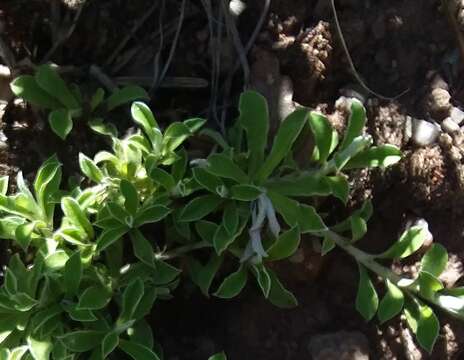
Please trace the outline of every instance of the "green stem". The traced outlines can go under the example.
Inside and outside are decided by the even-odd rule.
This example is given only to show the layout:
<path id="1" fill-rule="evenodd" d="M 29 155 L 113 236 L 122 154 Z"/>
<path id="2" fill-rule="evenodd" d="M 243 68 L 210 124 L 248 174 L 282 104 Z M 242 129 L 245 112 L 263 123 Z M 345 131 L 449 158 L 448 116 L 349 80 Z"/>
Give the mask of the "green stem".
<path id="1" fill-rule="evenodd" d="M 351 245 L 350 239 L 344 237 L 330 230 L 329 229 L 326 233 L 333 242 L 354 258 L 358 262 L 374 273 L 386 280 L 388 280 L 396 286 L 400 287 L 404 292 L 411 296 L 415 296 L 423 300 L 436 306 L 457 319 L 464 320 L 464 312 L 462 312 L 445 307 L 440 301 L 440 295 L 433 297 L 424 297 L 420 292 L 419 286 L 411 286 L 406 288 L 398 285 L 402 279 L 402 278 L 387 267 L 384 266 L 375 261 L 375 256 L 367 253 Z"/>

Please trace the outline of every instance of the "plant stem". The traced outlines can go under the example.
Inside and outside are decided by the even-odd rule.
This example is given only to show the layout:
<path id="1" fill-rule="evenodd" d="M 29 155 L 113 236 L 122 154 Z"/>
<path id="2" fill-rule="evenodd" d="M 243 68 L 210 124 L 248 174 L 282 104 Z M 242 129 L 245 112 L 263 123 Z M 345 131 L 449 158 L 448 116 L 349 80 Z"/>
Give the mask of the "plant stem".
<path id="1" fill-rule="evenodd" d="M 450 308 L 443 304 L 446 295 L 438 294 L 433 297 L 424 297 L 420 292 L 419 286 L 415 285 L 406 287 L 398 285 L 402 279 L 402 278 L 391 270 L 375 261 L 375 256 L 367 253 L 351 245 L 350 239 L 344 237 L 330 230 L 325 232 L 334 243 L 354 258 L 358 262 L 377 275 L 386 280 L 388 280 L 396 286 L 401 288 L 406 293 L 411 296 L 416 296 L 423 300 L 436 306 L 457 319 L 464 320 L 464 313 L 461 308 Z"/>
<path id="2" fill-rule="evenodd" d="M 212 247 L 212 246 L 209 242 L 203 241 L 201 241 L 194 244 L 191 244 L 178 247 L 169 252 L 157 254 L 155 254 L 155 257 L 159 260 L 167 260 L 175 258 L 180 256 L 191 251 L 203 248 Z"/>

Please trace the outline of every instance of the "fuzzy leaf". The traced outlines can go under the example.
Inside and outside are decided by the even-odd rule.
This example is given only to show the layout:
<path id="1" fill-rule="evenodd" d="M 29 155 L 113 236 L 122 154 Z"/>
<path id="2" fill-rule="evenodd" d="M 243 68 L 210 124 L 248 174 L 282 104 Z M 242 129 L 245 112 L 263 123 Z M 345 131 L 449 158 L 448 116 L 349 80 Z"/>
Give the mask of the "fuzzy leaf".
<path id="1" fill-rule="evenodd" d="M 224 188 L 224 184 L 220 178 L 216 176 L 202 168 L 198 167 L 193 169 L 193 175 L 195 180 L 204 188 L 214 194 L 220 194 L 222 188 Z"/>
<path id="2" fill-rule="evenodd" d="M 161 220 L 166 217 L 170 212 L 171 214 L 171 209 L 163 205 L 150 205 L 150 206 L 140 209 L 135 218 L 135 227 L 139 227 L 145 224 L 157 222 Z"/>
<path id="3" fill-rule="evenodd" d="M 133 316 L 144 294 L 144 285 L 142 279 L 135 279 L 127 286 L 123 293 L 122 308 L 121 312 L 118 319 L 118 324 L 123 324 L 128 322 L 134 319 Z"/>
<path id="4" fill-rule="evenodd" d="M 441 273 L 445 270 L 448 262 L 448 254 L 446 249 L 442 244 L 434 243 L 421 259 L 421 271 L 427 272 L 436 277 L 439 277 Z"/>
<path id="5" fill-rule="evenodd" d="M 135 230 L 131 231 L 130 234 L 132 242 L 132 245 L 135 256 L 139 259 L 144 263 L 150 266 L 154 266 L 154 262 L 155 258 L 152 245 L 143 235 L 139 230 L 135 229 Z"/>
<path id="6" fill-rule="evenodd" d="M 111 111 L 117 107 L 133 101 L 142 99 L 147 100 L 149 99 L 147 92 L 142 88 L 138 86 L 127 86 L 121 89 L 118 89 L 111 94 L 106 101 L 108 111 Z"/>
<path id="7" fill-rule="evenodd" d="M 76 200 L 70 197 L 64 197 L 61 203 L 62 209 L 67 218 L 73 223 L 73 225 L 85 231 L 90 240 L 94 238 L 94 232 L 93 227 L 85 214 Z"/>
<path id="8" fill-rule="evenodd" d="M 104 359 L 108 357 L 117 347 L 119 344 L 119 336 L 117 332 L 116 331 L 112 331 L 108 333 L 107 333 L 103 339 L 102 342 L 102 350 L 101 348 L 102 355 Z"/>
<path id="9" fill-rule="evenodd" d="M 213 195 L 206 195 L 197 197 L 192 200 L 185 206 L 180 215 L 180 221 L 185 222 L 190 222 L 199 220 L 203 218 L 212 212 L 222 203 L 223 199 L 217 196 Z"/>
<path id="10" fill-rule="evenodd" d="M 291 229 L 281 234 L 274 244 L 266 251 L 268 255 L 267 260 L 272 261 L 279 260 L 287 258 L 291 256 L 295 253 L 299 246 L 301 240 L 299 227 L 297 225 Z"/>
<path id="11" fill-rule="evenodd" d="M 427 235 L 427 230 L 420 226 L 413 226 L 407 230 L 403 233 L 398 241 L 390 247 L 387 251 L 380 255 L 381 258 L 390 258 L 397 259 L 404 258 L 411 255 L 421 247 L 425 240 Z"/>
<path id="12" fill-rule="evenodd" d="M 35 80 L 40 87 L 44 90 L 50 95 L 61 102 L 67 109 L 76 109 L 80 106 L 77 101 L 64 81 L 60 76 L 53 68 L 48 65 L 40 65 L 35 75 Z"/>
<path id="13" fill-rule="evenodd" d="M 134 342 L 121 339 L 119 345 L 122 350 L 134 360 L 161 360 L 152 350 L 145 346 Z"/>
<path id="14" fill-rule="evenodd" d="M 139 203 L 139 200 L 137 190 L 133 184 L 127 180 L 123 179 L 122 179 L 120 183 L 120 189 L 121 193 L 124 197 L 125 200 L 124 205 L 127 212 L 134 216 L 136 215 Z"/>
<path id="15" fill-rule="evenodd" d="M 71 352 L 75 352 L 79 353 L 88 351 L 94 348 L 100 344 L 103 339 L 104 335 L 102 332 L 93 330 L 80 330 L 78 331 L 71 332 L 57 338 L 63 343 L 63 345 Z"/>
<path id="16" fill-rule="evenodd" d="M 80 168 L 84 175 L 88 177 L 89 179 L 98 184 L 103 180 L 104 176 L 102 172 L 92 160 L 83 154 L 79 152 L 79 162 Z"/>
<path id="17" fill-rule="evenodd" d="M 332 146 L 332 128 L 326 116 L 321 113 L 310 111 L 309 123 L 315 139 L 316 147 L 318 151 L 319 155 L 319 162 L 325 163 L 330 153 Z"/>
<path id="18" fill-rule="evenodd" d="M 111 295 L 108 290 L 101 286 L 91 286 L 86 289 L 80 296 L 79 301 L 77 306 L 77 310 L 96 310 L 104 308 L 108 304 L 111 299 Z"/>
<path id="19" fill-rule="evenodd" d="M 29 75 L 24 75 L 16 78 L 10 85 L 12 92 L 17 96 L 21 98 L 34 105 L 42 107 L 48 109 L 56 109 L 62 107 L 61 103 L 53 97 L 51 96 L 39 86 L 33 76 Z"/>
<path id="20" fill-rule="evenodd" d="M 272 148 L 269 155 L 262 166 L 260 167 L 256 177 L 260 183 L 261 182 L 267 179 L 290 151 L 293 144 L 299 135 L 308 117 L 308 111 L 305 109 L 299 109 L 290 114 L 281 124 L 275 137 Z"/>
<path id="21" fill-rule="evenodd" d="M 366 112 L 364 107 L 360 101 L 352 98 L 351 105 L 351 112 L 349 120 L 347 129 L 343 140 L 340 146 L 339 151 L 346 149 L 353 141 L 357 137 L 361 135 L 366 121 Z"/>
<path id="22" fill-rule="evenodd" d="M 271 280 L 271 288 L 269 294 L 269 301 L 274 305 L 280 308 L 288 309 L 296 307 L 298 305 L 298 301 L 292 293 L 285 288 L 277 277 L 276 274 L 269 269 L 266 269 L 269 275 Z"/>
<path id="23" fill-rule="evenodd" d="M 367 321 L 371 320 L 374 316 L 377 311 L 378 305 L 379 303 L 378 296 L 366 270 L 363 265 L 359 264 L 360 277 L 357 294 L 356 301 L 356 309 L 364 318 Z"/>
<path id="24" fill-rule="evenodd" d="M 231 193 L 230 195 L 233 199 L 241 201 L 251 201 L 255 200 L 263 193 L 263 189 L 260 188 L 256 186 L 250 185 L 235 185 L 231 187 Z"/>
<path id="25" fill-rule="evenodd" d="M 402 154 L 399 148 L 393 145 L 387 144 L 386 145 L 374 146 L 358 154 L 348 161 L 344 168 L 345 170 L 363 168 L 372 168 L 376 167 L 385 168 L 395 164 L 402 159 Z"/>
<path id="26" fill-rule="evenodd" d="M 403 308 L 404 302 L 404 295 L 402 291 L 395 285 L 388 280 L 386 280 L 387 291 L 385 295 L 380 302 L 378 310 L 378 317 L 380 322 L 383 323 L 391 319 L 400 313 Z"/>
<path id="27" fill-rule="evenodd" d="M 83 269 L 82 271 L 82 266 L 81 255 L 79 251 L 76 251 L 66 262 L 63 275 L 64 285 L 68 294 L 73 295 L 77 294 L 79 287 L 82 275 Z"/>
<path id="28" fill-rule="evenodd" d="M 240 125 L 244 128 L 247 134 L 247 145 L 250 152 L 250 158 L 249 173 L 253 174 L 262 163 L 264 159 L 264 152 L 266 147 L 269 129 L 269 113 L 266 99 L 258 93 L 253 91 L 246 91 L 241 94 L 239 102 L 239 109 L 240 113 L 239 120 Z"/>
<path id="29" fill-rule="evenodd" d="M 248 276 L 247 275 L 247 270 L 242 265 L 237 271 L 231 274 L 225 278 L 219 288 L 214 295 L 221 298 L 228 299 L 232 298 L 238 295 L 242 291 L 246 284 Z"/>
<path id="30" fill-rule="evenodd" d="M 237 165 L 227 156 L 223 154 L 213 154 L 208 157 L 208 167 L 205 169 L 209 172 L 219 177 L 231 179 L 239 183 L 248 183 L 249 179 L 243 170 Z"/>
<path id="31" fill-rule="evenodd" d="M 70 112 L 66 109 L 58 109 L 52 111 L 49 115 L 48 119 L 50 126 L 54 133 L 58 135 L 62 140 L 65 140 L 67 136 L 71 131 L 73 127 L 73 121 Z"/>

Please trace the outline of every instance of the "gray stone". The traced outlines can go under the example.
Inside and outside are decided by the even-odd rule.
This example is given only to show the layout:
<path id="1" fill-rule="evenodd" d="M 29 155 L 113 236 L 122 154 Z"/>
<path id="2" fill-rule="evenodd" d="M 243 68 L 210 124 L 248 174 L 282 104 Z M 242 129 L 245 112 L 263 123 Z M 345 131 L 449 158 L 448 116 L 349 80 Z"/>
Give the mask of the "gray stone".
<path id="1" fill-rule="evenodd" d="M 460 129 L 459 124 L 454 121 L 453 121 L 451 117 L 447 117 L 442 121 L 441 126 L 442 130 L 450 134 L 460 131 Z"/>
<path id="2" fill-rule="evenodd" d="M 461 124 L 464 120 L 464 111 L 457 107 L 453 107 L 450 112 L 450 116 L 453 121 L 458 124 Z"/>
<path id="3" fill-rule="evenodd" d="M 434 143 L 437 139 L 441 131 L 440 127 L 436 124 L 424 120 L 418 119 L 413 119 L 412 124 L 412 139 L 416 145 L 421 146 L 426 146 Z"/>
<path id="4" fill-rule="evenodd" d="M 313 360 L 369 360 L 369 345 L 366 336 L 360 332 L 354 332 L 340 331 L 340 332 L 318 335 L 311 338 L 309 345 L 309 351 Z"/>

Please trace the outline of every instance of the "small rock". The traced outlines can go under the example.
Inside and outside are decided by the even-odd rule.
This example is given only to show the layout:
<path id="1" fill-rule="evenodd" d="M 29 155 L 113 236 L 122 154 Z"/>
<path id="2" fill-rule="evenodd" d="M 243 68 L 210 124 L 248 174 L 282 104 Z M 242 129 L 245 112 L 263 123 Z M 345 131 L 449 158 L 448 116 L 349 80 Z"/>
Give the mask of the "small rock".
<path id="1" fill-rule="evenodd" d="M 247 4 L 240 0 L 231 0 L 229 7 L 230 12 L 233 16 L 238 17 L 243 13 L 247 6 Z"/>
<path id="2" fill-rule="evenodd" d="M 454 120 L 450 117 L 448 117 L 442 121 L 441 126 L 442 130 L 450 134 L 455 133 L 460 131 L 460 128 L 457 122 L 453 121 Z"/>
<path id="3" fill-rule="evenodd" d="M 413 119 L 412 124 L 412 139 L 416 145 L 421 146 L 426 146 L 434 143 L 438 137 L 440 133 L 440 127 L 433 123 L 424 120 L 418 119 Z"/>
<path id="4" fill-rule="evenodd" d="M 450 150 L 453 146 L 453 141 L 452 137 L 448 134 L 445 133 L 441 133 L 438 139 L 438 141 L 443 150 Z"/>
<path id="5" fill-rule="evenodd" d="M 450 102 L 451 96 L 447 90 L 439 88 L 436 88 L 432 90 L 427 99 L 427 109 L 431 117 L 436 120 L 439 121 L 447 117 L 450 113 L 452 106 Z"/>
<path id="6" fill-rule="evenodd" d="M 460 124 L 464 121 L 464 111 L 457 107 L 453 107 L 451 110 L 450 115 L 450 117 L 455 123 Z"/>
<path id="7" fill-rule="evenodd" d="M 442 281 L 446 288 L 450 288 L 454 286 L 458 281 L 458 280 L 462 278 L 464 267 L 462 262 L 456 254 L 450 254 L 446 268 L 440 276 L 440 280 Z"/>
<path id="8" fill-rule="evenodd" d="M 360 332 L 353 332 L 341 331 L 336 333 L 317 335 L 311 338 L 309 345 L 309 351 L 313 360 L 369 360 L 369 345 L 366 336 Z"/>

